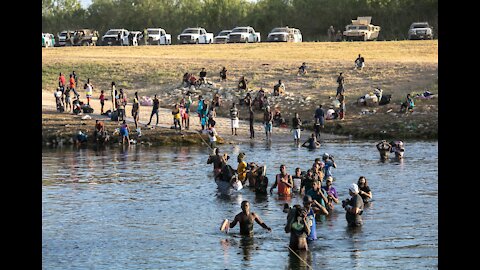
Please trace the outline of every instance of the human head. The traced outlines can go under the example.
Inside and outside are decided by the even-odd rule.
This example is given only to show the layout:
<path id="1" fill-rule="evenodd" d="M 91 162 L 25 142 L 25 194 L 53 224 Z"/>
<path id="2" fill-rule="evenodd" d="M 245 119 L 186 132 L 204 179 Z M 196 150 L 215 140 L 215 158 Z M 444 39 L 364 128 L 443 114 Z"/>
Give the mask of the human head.
<path id="1" fill-rule="evenodd" d="M 112 81 L 111 84 L 113 86 L 115 86 L 116 85 L 114 81 Z"/>
<path id="2" fill-rule="evenodd" d="M 96 123 L 100 122 L 98 121 L 100 120 L 96 120 Z"/>
<path id="3" fill-rule="evenodd" d="M 219 155 L 219 149 L 217 148 L 215 148 L 215 154 L 218 155 Z"/>
<path id="4" fill-rule="evenodd" d="M 157 98 L 157 95 L 155 93 L 154 98 Z"/>
<path id="5" fill-rule="evenodd" d="M 138 96 L 138 92 L 135 92 L 134 94 L 137 98 Z"/>
<path id="6" fill-rule="evenodd" d="M 322 104 L 319 104 L 319 108 L 322 108 Z"/>
<path id="7" fill-rule="evenodd" d="M 232 104 L 232 107 L 236 107 L 236 105 L 234 101 Z"/>
<path id="8" fill-rule="evenodd" d="M 237 157 L 237 159 L 239 162 L 243 161 L 244 157 L 245 157 L 245 153 L 241 152 L 243 153 L 239 153 Z"/>
<path id="9" fill-rule="evenodd" d="M 313 202 L 313 200 L 311 196 L 309 195 L 305 195 L 303 198 L 303 203 L 305 207 L 309 207 Z"/>
<path id="10" fill-rule="evenodd" d="M 357 185 L 360 187 L 364 186 L 368 186 L 367 180 L 364 176 L 360 176 L 357 182 Z"/>
<path id="11" fill-rule="evenodd" d="M 295 173 L 299 175 L 301 174 L 301 170 L 298 166 L 295 170 Z"/>
<path id="12" fill-rule="evenodd" d="M 326 179 L 326 184 L 327 186 L 332 185 L 333 181 L 333 177 L 332 176 L 328 176 Z"/>
<path id="13" fill-rule="evenodd" d="M 299 116 L 299 115 L 296 111 L 295 116 L 297 119 Z"/>
<path id="14" fill-rule="evenodd" d="M 202 95 L 199 95 L 198 99 L 200 100 L 204 97 Z"/>
<path id="15" fill-rule="evenodd" d="M 241 205 L 242 211 L 246 213 L 249 212 L 250 208 L 250 205 L 248 201 L 246 200 L 244 201 L 242 201 Z"/>
<path id="16" fill-rule="evenodd" d="M 266 109 L 267 112 L 270 112 L 270 106 L 267 106 Z"/>
<path id="17" fill-rule="evenodd" d="M 349 188 L 349 192 L 351 196 L 356 195 L 354 194 L 358 194 L 359 190 L 359 188 L 357 184 L 353 183 L 352 183 Z"/>
<path id="18" fill-rule="evenodd" d="M 102 89 L 101 91 L 102 95 L 104 92 Z"/>
<path id="19" fill-rule="evenodd" d="M 320 181 L 316 180 L 315 179 L 312 183 L 312 186 L 313 190 L 317 191 L 321 188 L 321 184 Z"/>
<path id="20" fill-rule="evenodd" d="M 312 132 L 311 137 L 311 138 L 315 138 L 316 137 L 314 132 L 313 134 Z"/>
<path id="21" fill-rule="evenodd" d="M 283 82 L 280 80 L 277 82 L 280 84 Z"/>
<path id="22" fill-rule="evenodd" d="M 284 173 L 286 171 L 286 167 L 283 163 L 281 166 L 280 164 L 280 172 Z"/>
<path id="23" fill-rule="evenodd" d="M 126 124 L 126 120 L 123 120 L 123 124 Z"/>
<path id="24" fill-rule="evenodd" d="M 342 73 L 344 72 L 340 72 L 340 75 L 344 74 Z"/>
<path id="25" fill-rule="evenodd" d="M 60 72 L 59 75 L 60 76 L 63 74 Z"/>

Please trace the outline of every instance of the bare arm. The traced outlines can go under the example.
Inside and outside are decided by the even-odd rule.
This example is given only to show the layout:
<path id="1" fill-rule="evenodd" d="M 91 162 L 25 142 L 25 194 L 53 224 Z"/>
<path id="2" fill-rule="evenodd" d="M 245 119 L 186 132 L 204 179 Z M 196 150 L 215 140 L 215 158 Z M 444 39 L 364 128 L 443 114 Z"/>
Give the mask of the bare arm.
<path id="1" fill-rule="evenodd" d="M 314 204 L 312 207 L 314 210 L 314 212 L 322 214 L 327 215 L 329 214 L 328 210 L 317 201 L 315 200 L 313 200 Z"/>
<path id="2" fill-rule="evenodd" d="M 240 215 L 237 214 L 234 219 L 229 225 L 230 229 L 231 228 L 235 227 L 237 223 L 239 220 L 238 216 Z"/>
<path id="3" fill-rule="evenodd" d="M 254 213 L 251 214 L 255 217 L 255 221 L 261 226 L 265 229 L 268 229 L 266 230 L 271 231 L 271 228 L 265 224 L 261 218 L 256 214 Z"/>
<path id="4" fill-rule="evenodd" d="M 359 194 L 362 195 L 367 196 L 370 200 L 372 197 L 372 192 L 371 191 L 367 192 L 361 191 L 360 189 Z"/>
<path id="5" fill-rule="evenodd" d="M 277 187 L 277 177 L 275 177 L 275 179 L 274 183 L 270 189 L 270 193 L 272 193 L 272 190 Z"/>

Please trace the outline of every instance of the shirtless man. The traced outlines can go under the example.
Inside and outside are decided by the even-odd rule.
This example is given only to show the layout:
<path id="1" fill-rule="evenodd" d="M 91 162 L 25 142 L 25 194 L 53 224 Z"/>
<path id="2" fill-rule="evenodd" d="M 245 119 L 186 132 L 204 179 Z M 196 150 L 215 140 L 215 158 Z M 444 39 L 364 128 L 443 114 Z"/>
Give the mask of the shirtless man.
<path id="1" fill-rule="evenodd" d="M 237 222 L 241 223 L 240 224 L 240 234 L 246 236 L 253 236 L 253 221 L 257 222 L 259 225 L 271 232 L 271 228 L 264 223 L 261 219 L 260 216 L 253 212 L 250 212 L 250 205 L 248 201 L 242 201 L 241 205 L 242 211 L 243 212 L 241 212 L 235 216 L 234 220 L 229 224 L 229 228 L 232 228 L 236 226 Z"/>

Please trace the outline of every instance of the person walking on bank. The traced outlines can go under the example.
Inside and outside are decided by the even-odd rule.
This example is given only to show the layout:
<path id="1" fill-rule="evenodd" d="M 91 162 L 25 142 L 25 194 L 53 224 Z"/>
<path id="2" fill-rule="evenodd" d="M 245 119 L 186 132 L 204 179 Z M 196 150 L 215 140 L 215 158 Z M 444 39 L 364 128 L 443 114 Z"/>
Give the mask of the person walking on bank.
<path id="1" fill-rule="evenodd" d="M 69 85 L 70 91 L 71 89 L 74 93 L 77 99 L 78 99 L 80 95 L 78 93 L 75 88 L 76 88 L 76 81 L 73 75 L 74 74 L 70 74 Z"/>
<path id="2" fill-rule="evenodd" d="M 111 94 L 112 106 L 112 110 L 110 111 L 114 112 L 116 109 L 116 104 L 115 100 L 116 94 L 116 85 L 114 81 L 112 81 L 111 84 Z"/>
<path id="3" fill-rule="evenodd" d="M 221 71 L 220 70 L 220 75 L 221 81 L 226 81 L 227 79 L 227 71 L 226 67 L 223 67 Z"/>
<path id="4" fill-rule="evenodd" d="M 138 128 L 139 114 L 140 114 L 139 109 L 139 105 L 140 107 L 138 96 L 138 92 L 135 92 L 132 107 L 132 111 L 131 111 L 133 119 L 134 119 L 135 127 L 135 128 L 138 132 Z"/>
<path id="5" fill-rule="evenodd" d="M 265 127 L 266 137 L 266 141 L 271 140 L 272 127 L 273 123 L 273 114 L 271 111 L 269 106 L 267 106 L 264 113 L 264 120 L 263 122 Z"/>
<path id="6" fill-rule="evenodd" d="M 232 135 L 238 136 L 237 135 L 237 128 L 239 128 L 239 117 L 238 110 L 236 107 L 236 105 L 234 101 L 230 110 L 231 126 L 232 131 Z"/>
<path id="7" fill-rule="evenodd" d="M 104 114 L 104 103 L 106 99 L 104 93 L 103 89 L 102 91 L 101 89 L 101 93 L 99 97 L 100 102 L 101 106 L 101 115 Z"/>
<path id="8" fill-rule="evenodd" d="M 328 30 L 327 31 L 328 37 L 330 42 L 336 41 L 335 40 L 335 30 L 333 26 L 330 26 Z"/>
<path id="9" fill-rule="evenodd" d="M 148 121 L 147 126 L 149 126 L 151 122 L 153 115 L 156 115 L 156 127 L 158 126 L 159 116 L 158 109 L 159 111 L 159 101 L 156 94 L 155 93 L 153 101 L 153 105 L 151 114 L 149 122 Z"/>
<path id="10" fill-rule="evenodd" d="M 339 76 L 337 77 L 337 81 L 338 85 L 336 94 L 337 98 L 339 94 L 344 94 L 345 91 L 344 86 L 345 79 L 343 75 L 343 72 L 340 72 Z"/>
<path id="11" fill-rule="evenodd" d="M 324 128 L 325 113 L 322 108 L 322 107 L 321 103 L 315 111 L 314 117 L 315 119 L 315 136 L 318 141 L 320 138 L 320 128 Z"/>
<path id="12" fill-rule="evenodd" d="M 292 125 L 294 140 L 295 143 L 298 144 L 300 143 L 301 130 L 302 122 L 300 118 L 298 113 L 295 113 L 295 117 L 292 120 Z"/>

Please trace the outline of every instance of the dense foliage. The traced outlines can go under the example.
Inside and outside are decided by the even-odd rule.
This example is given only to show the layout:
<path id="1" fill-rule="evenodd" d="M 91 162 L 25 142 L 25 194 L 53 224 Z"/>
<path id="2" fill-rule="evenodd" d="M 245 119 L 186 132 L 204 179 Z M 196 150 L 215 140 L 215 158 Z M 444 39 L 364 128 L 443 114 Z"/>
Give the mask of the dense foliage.
<path id="1" fill-rule="evenodd" d="M 215 34 L 224 29 L 230 29 L 236 26 L 250 25 L 262 34 L 263 40 L 272 28 L 286 25 L 299 28 L 302 32 L 305 41 L 326 41 L 327 29 L 332 24 L 336 30 L 344 30 L 346 25 L 358 16 L 372 16 L 372 24 L 381 26 L 379 40 L 395 40 L 406 39 L 408 28 L 413 21 L 428 21 L 434 28 L 434 32 L 437 33 L 438 17 L 438 0 L 260 0 L 256 1 L 238 0 L 93 0 L 91 5 L 86 9 L 81 8 L 79 0 L 42 0 L 42 31 L 56 34 L 61 31 L 69 29 L 87 28 L 97 29 L 102 36 L 110 28 L 124 28 L 130 30 L 142 30 L 149 27 L 162 27 L 175 38 L 186 27 L 200 26 Z"/>

